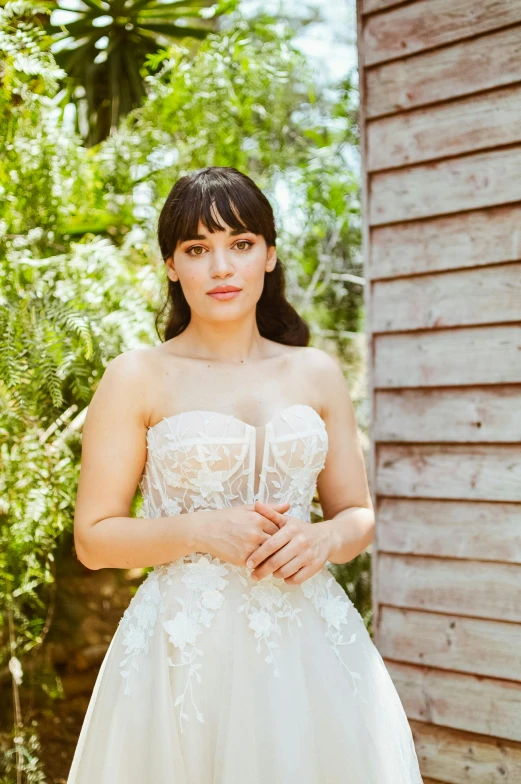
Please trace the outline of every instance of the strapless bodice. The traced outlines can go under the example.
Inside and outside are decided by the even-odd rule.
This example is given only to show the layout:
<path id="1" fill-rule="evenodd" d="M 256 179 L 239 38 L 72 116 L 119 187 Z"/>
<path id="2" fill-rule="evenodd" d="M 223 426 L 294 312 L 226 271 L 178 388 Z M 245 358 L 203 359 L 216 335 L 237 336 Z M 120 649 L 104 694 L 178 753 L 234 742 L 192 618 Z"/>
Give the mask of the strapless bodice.
<path id="1" fill-rule="evenodd" d="M 144 502 L 143 515 L 147 517 L 161 517 L 207 509 L 212 510 L 238 505 L 253 504 L 256 499 L 266 502 L 289 502 L 291 506 L 287 513 L 310 522 L 310 508 L 316 489 L 317 478 L 325 463 L 328 445 L 328 436 L 324 420 L 313 407 L 305 404 L 294 404 L 283 409 L 263 426 L 258 428 L 243 421 L 234 416 L 208 410 L 192 410 L 165 417 L 147 430 L 147 459 L 139 483 Z M 263 430 L 265 435 L 261 444 L 259 437 Z"/>

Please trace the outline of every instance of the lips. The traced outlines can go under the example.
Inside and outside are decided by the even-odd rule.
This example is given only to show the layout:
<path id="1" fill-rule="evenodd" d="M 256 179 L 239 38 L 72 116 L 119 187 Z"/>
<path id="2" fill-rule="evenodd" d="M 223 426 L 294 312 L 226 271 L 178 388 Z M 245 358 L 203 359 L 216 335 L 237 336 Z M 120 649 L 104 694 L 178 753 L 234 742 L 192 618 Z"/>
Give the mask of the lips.
<path id="1" fill-rule="evenodd" d="M 218 286 L 208 292 L 209 294 L 218 293 L 225 293 L 231 291 L 240 291 L 240 288 L 233 286 Z"/>
<path id="2" fill-rule="evenodd" d="M 227 300 L 235 298 L 240 293 L 241 289 L 233 286 L 221 286 L 207 292 L 212 298 L 219 300 Z"/>
<path id="3" fill-rule="evenodd" d="M 234 290 L 211 292 L 209 292 L 209 296 L 217 300 L 228 300 L 232 299 L 236 297 L 240 294 L 241 289 L 234 289 Z"/>

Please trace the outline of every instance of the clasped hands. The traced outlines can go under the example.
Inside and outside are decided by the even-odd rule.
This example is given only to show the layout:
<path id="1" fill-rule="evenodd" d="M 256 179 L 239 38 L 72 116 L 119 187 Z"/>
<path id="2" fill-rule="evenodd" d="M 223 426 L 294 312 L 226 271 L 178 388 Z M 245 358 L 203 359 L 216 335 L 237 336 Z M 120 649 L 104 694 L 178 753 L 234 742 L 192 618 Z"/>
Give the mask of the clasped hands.
<path id="1" fill-rule="evenodd" d="M 272 573 L 274 577 L 283 578 L 287 584 L 300 584 L 319 571 L 328 559 L 330 551 L 330 536 L 326 527 L 319 524 L 312 524 L 280 512 L 259 501 L 255 501 L 254 510 L 275 523 L 280 529 L 267 538 L 247 559 L 246 566 L 252 570 L 251 575 L 252 579 L 259 580 Z M 290 503 L 285 504 L 289 509 Z"/>

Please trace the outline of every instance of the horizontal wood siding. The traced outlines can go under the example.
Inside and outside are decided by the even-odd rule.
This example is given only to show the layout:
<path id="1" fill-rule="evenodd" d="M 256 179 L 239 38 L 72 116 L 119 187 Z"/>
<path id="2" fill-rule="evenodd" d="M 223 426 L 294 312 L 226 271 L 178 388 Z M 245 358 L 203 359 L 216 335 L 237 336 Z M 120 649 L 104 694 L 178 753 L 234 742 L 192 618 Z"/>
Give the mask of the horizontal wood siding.
<path id="1" fill-rule="evenodd" d="M 373 555 L 374 636 L 410 719 L 425 784 L 488 784 L 521 782 L 521 6 L 516 0 L 358 0 L 358 31 L 360 71 L 366 321 L 370 345 L 369 387 L 372 434 L 369 470 L 377 521 Z"/>
<path id="2" fill-rule="evenodd" d="M 409 387 L 422 387 L 493 384 L 521 384 L 521 324 L 444 330 L 426 331 L 415 333 L 397 333 L 380 335 L 374 338 L 374 370 L 376 386 L 386 388 Z"/>
<path id="3" fill-rule="evenodd" d="M 521 658 L 519 654 L 521 643 L 521 626 L 515 623 L 475 618 L 452 614 L 443 614 L 382 606 L 380 632 L 381 640 L 381 653 L 387 658 L 404 662 L 505 679 L 521 681 Z"/>
<path id="4" fill-rule="evenodd" d="M 373 320 L 371 326 L 374 333 L 499 323 L 504 322 L 519 322 L 521 318 L 521 262 L 504 265 L 470 269 L 376 282 L 373 287 Z"/>
<path id="5" fill-rule="evenodd" d="M 521 741 L 521 684 L 515 682 L 404 664 L 387 660 L 387 666 L 409 717 L 420 721 L 492 736 L 499 736 L 508 740 Z"/>
<path id="6" fill-rule="evenodd" d="M 502 204 L 521 200 L 521 147 L 517 147 L 484 152 L 442 161 L 373 174 L 369 217 L 371 225 L 385 224 Z M 521 42 L 521 27 L 519 37 Z"/>
<path id="7" fill-rule="evenodd" d="M 379 546 L 381 552 L 414 555 L 437 556 L 441 558 L 504 562 L 521 564 L 521 511 L 518 503 L 506 503 L 437 499 L 388 497 L 380 496 L 377 507 Z"/>
<path id="8" fill-rule="evenodd" d="M 380 11 L 392 7 L 402 5 L 409 0 L 364 0 L 362 7 L 361 13 L 366 14 L 376 11 Z"/>
<path id="9" fill-rule="evenodd" d="M 432 388 L 377 390 L 374 398 L 373 437 L 377 442 L 401 442 L 418 443 L 427 442 L 450 443 L 504 443 L 521 444 L 521 384 L 511 386 Z"/>
<path id="10" fill-rule="evenodd" d="M 429 0 L 422 0 L 370 17 L 364 27 L 363 45 L 366 65 L 370 66 L 380 62 L 387 61 L 455 42 L 470 37 L 521 22 L 521 4 L 510 0 Z"/>
<path id="11" fill-rule="evenodd" d="M 521 780 L 521 744 L 507 740 L 461 731 L 457 731 L 413 720 L 411 724 L 416 747 L 425 782 L 434 780 L 450 784 L 518 784 Z"/>
<path id="12" fill-rule="evenodd" d="M 405 556 L 380 552 L 378 559 L 378 580 L 381 587 L 381 602 L 393 606 L 495 620 L 499 618 L 515 622 L 519 633 L 518 638 L 521 644 L 521 630 L 518 625 L 521 620 L 521 565 L 517 564 L 417 556 Z M 474 663 L 469 660 L 469 669 Z"/>
<path id="13" fill-rule="evenodd" d="M 520 25 L 510 28 L 397 60 L 366 69 L 365 73 L 367 98 L 366 109 L 367 117 L 371 118 L 468 95 L 487 90 L 520 82 L 521 37 Z"/>
<path id="14" fill-rule="evenodd" d="M 425 444 L 412 444 L 388 445 L 381 444 L 377 451 L 377 480 L 376 491 L 383 495 L 448 499 L 485 500 L 521 503 L 521 450 L 518 445 L 506 444 L 487 445 Z"/>
<path id="15" fill-rule="evenodd" d="M 471 152 L 514 144 L 521 142 L 521 87 L 517 85 L 475 95 L 455 101 L 409 111 L 374 120 L 368 124 L 368 170 L 374 171 L 399 167 L 441 158 L 452 157 Z"/>
<path id="16" fill-rule="evenodd" d="M 395 332 L 436 327 L 453 327 L 521 321 L 521 262 L 498 266 L 470 269 L 376 282 L 373 287 L 373 320 L 371 327 L 373 332 Z"/>
<path id="17" fill-rule="evenodd" d="M 370 232 L 370 246 L 367 250 L 367 275 L 372 280 L 401 276 L 409 276 L 452 269 L 466 269 L 505 262 L 521 260 L 521 204 L 516 204 L 411 222 L 402 222 L 389 226 L 373 227 Z"/>

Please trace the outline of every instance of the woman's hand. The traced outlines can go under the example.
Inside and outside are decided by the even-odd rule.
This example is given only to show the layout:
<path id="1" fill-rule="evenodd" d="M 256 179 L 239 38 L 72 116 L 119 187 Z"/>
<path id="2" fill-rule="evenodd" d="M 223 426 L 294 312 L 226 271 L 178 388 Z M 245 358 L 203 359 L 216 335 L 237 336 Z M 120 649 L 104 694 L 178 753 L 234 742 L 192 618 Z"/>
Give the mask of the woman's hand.
<path id="1" fill-rule="evenodd" d="M 193 529 L 195 533 L 193 544 L 193 552 L 207 552 L 223 561 L 236 565 L 245 566 L 246 560 L 268 539 L 279 530 L 279 523 L 258 510 L 251 504 L 228 507 L 223 509 L 199 511 L 193 513 Z M 290 503 L 263 504 L 263 508 L 274 514 L 279 514 L 279 518 L 283 519 L 281 514 L 288 510 Z"/>
<path id="2" fill-rule="evenodd" d="M 287 584 L 300 584 L 320 570 L 328 558 L 331 545 L 330 532 L 319 524 L 312 524 L 287 515 L 282 514 L 266 504 L 256 500 L 253 508 L 264 516 L 278 525 L 280 529 L 267 538 L 248 558 L 246 566 L 252 569 L 252 579 L 261 579 L 271 573 L 276 577 L 284 578 Z"/>

